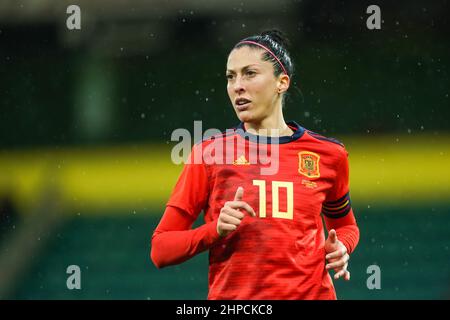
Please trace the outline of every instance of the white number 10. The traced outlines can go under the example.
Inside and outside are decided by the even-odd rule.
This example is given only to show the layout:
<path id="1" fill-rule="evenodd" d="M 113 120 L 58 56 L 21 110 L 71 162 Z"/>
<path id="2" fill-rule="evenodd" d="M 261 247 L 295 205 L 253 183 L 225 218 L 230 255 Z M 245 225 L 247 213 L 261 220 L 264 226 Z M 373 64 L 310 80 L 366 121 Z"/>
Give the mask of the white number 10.
<path id="1" fill-rule="evenodd" d="M 292 220 L 293 218 L 293 182 L 272 181 L 272 217 L 277 218 L 289 219 Z M 266 218 L 266 180 L 253 180 L 253 185 L 258 186 L 259 188 L 259 218 Z M 279 188 L 286 188 L 287 200 L 287 212 L 281 212 L 279 208 Z"/>

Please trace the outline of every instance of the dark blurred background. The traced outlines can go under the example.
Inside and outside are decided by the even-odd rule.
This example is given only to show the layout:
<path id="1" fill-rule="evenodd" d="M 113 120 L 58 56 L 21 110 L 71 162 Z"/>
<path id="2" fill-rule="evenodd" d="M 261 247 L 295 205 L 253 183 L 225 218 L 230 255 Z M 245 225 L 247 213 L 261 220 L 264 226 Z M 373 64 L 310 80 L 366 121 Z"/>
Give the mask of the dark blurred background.
<path id="1" fill-rule="evenodd" d="M 227 54 L 238 40 L 268 28 L 280 28 L 290 37 L 296 69 L 294 84 L 299 90 L 290 90 L 285 109 L 285 118 L 295 120 L 308 129 L 343 140 L 350 154 L 352 202 L 361 231 L 361 241 L 350 262 L 352 280 L 348 283 L 336 282 L 338 297 L 345 299 L 450 299 L 450 171 L 449 78 L 450 58 L 448 1 L 410 1 L 403 3 L 384 1 L 217 1 L 195 0 L 106 1 L 2 0 L 0 8 L 0 299 L 205 299 L 207 291 L 207 252 L 182 265 L 156 270 L 149 258 L 150 238 L 181 169 L 171 162 L 171 133 L 178 128 L 185 128 L 192 132 L 194 120 L 203 120 L 203 128 L 227 129 L 238 122 L 227 96 L 225 72 Z M 381 30 L 368 30 L 366 9 L 371 3 L 380 6 L 382 19 Z M 381 290 L 369 290 L 366 285 L 368 265 L 378 264 L 382 273 Z M 82 290 L 69 290 L 66 285 L 68 265 L 78 265 L 81 270 Z M 81 8 L 81 30 L 68 30 L 66 8 L 74 3 Z"/>

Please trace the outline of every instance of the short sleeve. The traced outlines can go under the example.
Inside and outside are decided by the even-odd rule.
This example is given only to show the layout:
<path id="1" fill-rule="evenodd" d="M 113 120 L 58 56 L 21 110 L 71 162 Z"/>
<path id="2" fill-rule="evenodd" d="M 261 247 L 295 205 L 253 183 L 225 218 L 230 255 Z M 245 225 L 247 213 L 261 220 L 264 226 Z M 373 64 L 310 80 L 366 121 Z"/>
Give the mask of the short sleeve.
<path id="1" fill-rule="evenodd" d="M 351 203 L 349 189 L 349 170 L 348 153 L 344 148 L 344 152 L 341 153 L 337 162 L 336 169 L 336 176 L 333 185 L 331 189 L 328 193 L 325 201 L 322 206 L 322 212 L 326 217 L 333 218 L 340 218 L 346 216 L 350 212 L 351 208 Z"/>
<path id="2" fill-rule="evenodd" d="M 193 161 L 199 158 L 202 159 L 202 157 L 195 157 L 194 154 L 200 150 L 201 152 L 201 144 L 198 144 L 193 147 L 188 159 L 184 166 L 182 171 L 167 203 L 167 206 L 172 206 L 177 207 L 185 211 L 194 217 L 197 218 L 199 214 L 205 207 L 207 203 L 209 194 L 209 179 L 207 169 L 205 164 L 202 160 L 198 161 Z"/>

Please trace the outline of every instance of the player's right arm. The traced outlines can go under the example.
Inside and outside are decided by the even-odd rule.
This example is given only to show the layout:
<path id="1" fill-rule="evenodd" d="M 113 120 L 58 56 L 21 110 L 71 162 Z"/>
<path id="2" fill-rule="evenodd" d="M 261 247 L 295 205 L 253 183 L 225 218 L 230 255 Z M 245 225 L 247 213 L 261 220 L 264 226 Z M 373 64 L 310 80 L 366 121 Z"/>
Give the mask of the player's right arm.
<path id="1" fill-rule="evenodd" d="M 207 207 L 212 184 L 210 175 L 204 161 L 194 161 L 195 155 L 201 154 L 201 144 L 196 144 L 193 149 L 173 190 L 162 218 L 152 236 L 150 257 L 157 268 L 180 263 L 211 247 L 222 237 L 235 230 L 243 217 L 239 209 L 247 210 L 250 214 L 254 215 L 253 209 L 246 203 L 242 201 L 243 189 L 238 187 L 234 200 L 226 203 L 221 210 L 218 218 L 195 229 L 191 229 L 200 212 Z"/>
<path id="2" fill-rule="evenodd" d="M 187 212 L 180 208 L 173 206 L 167 206 L 164 214 L 152 237 L 151 259 L 157 268 L 181 263 L 208 249 L 216 243 L 221 238 L 236 230 L 244 217 L 244 213 L 238 210 L 241 209 L 245 211 L 255 217 L 255 212 L 247 203 L 242 200 L 243 196 L 243 187 L 238 187 L 234 200 L 226 202 L 222 208 L 218 218 L 195 229 L 191 228 L 196 219 Z"/>
<path id="3" fill-rule="evenodd" d="M 171 206 L 167 206 L 163 216 L 153 234 L 151 244 L 151 258 L 154 264 L 158 269 L 166 266 L 178 264 L 187 260 L 199 253 L 208 249 L 219 239 L 219 235 L 216 230 L 217 220 L 205 224 L 195 229 L 191 228 L 196 219 L 183 210 L 179 208 Z"/>

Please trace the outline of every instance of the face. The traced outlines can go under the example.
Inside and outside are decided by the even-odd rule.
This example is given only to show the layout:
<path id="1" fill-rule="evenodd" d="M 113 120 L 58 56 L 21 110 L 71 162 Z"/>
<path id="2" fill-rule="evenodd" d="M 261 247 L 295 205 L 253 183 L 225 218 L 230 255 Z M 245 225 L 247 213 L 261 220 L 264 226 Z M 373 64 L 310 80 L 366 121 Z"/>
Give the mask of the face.
<path id="1" fill-rule="evenodd" d="M 243 122 L 259 122 L 268 117 L 275 112 L 281 107 L 281 93 L 287 90 L 289 83 L 289 76 L 282 74 L 278 78 L 274 76 L 274 69 L 272 63 L 267 61 L 262 61 L 263 49 L 249 48 L 247 45 L 238 49 L 234 49 L 228 57 L 226 74 L 227 78 L 227 91 L 232 104 L 239 119 Z M 239 103 L 238 99 L 245 99 L 251 102 L 243 104 Z"/>

